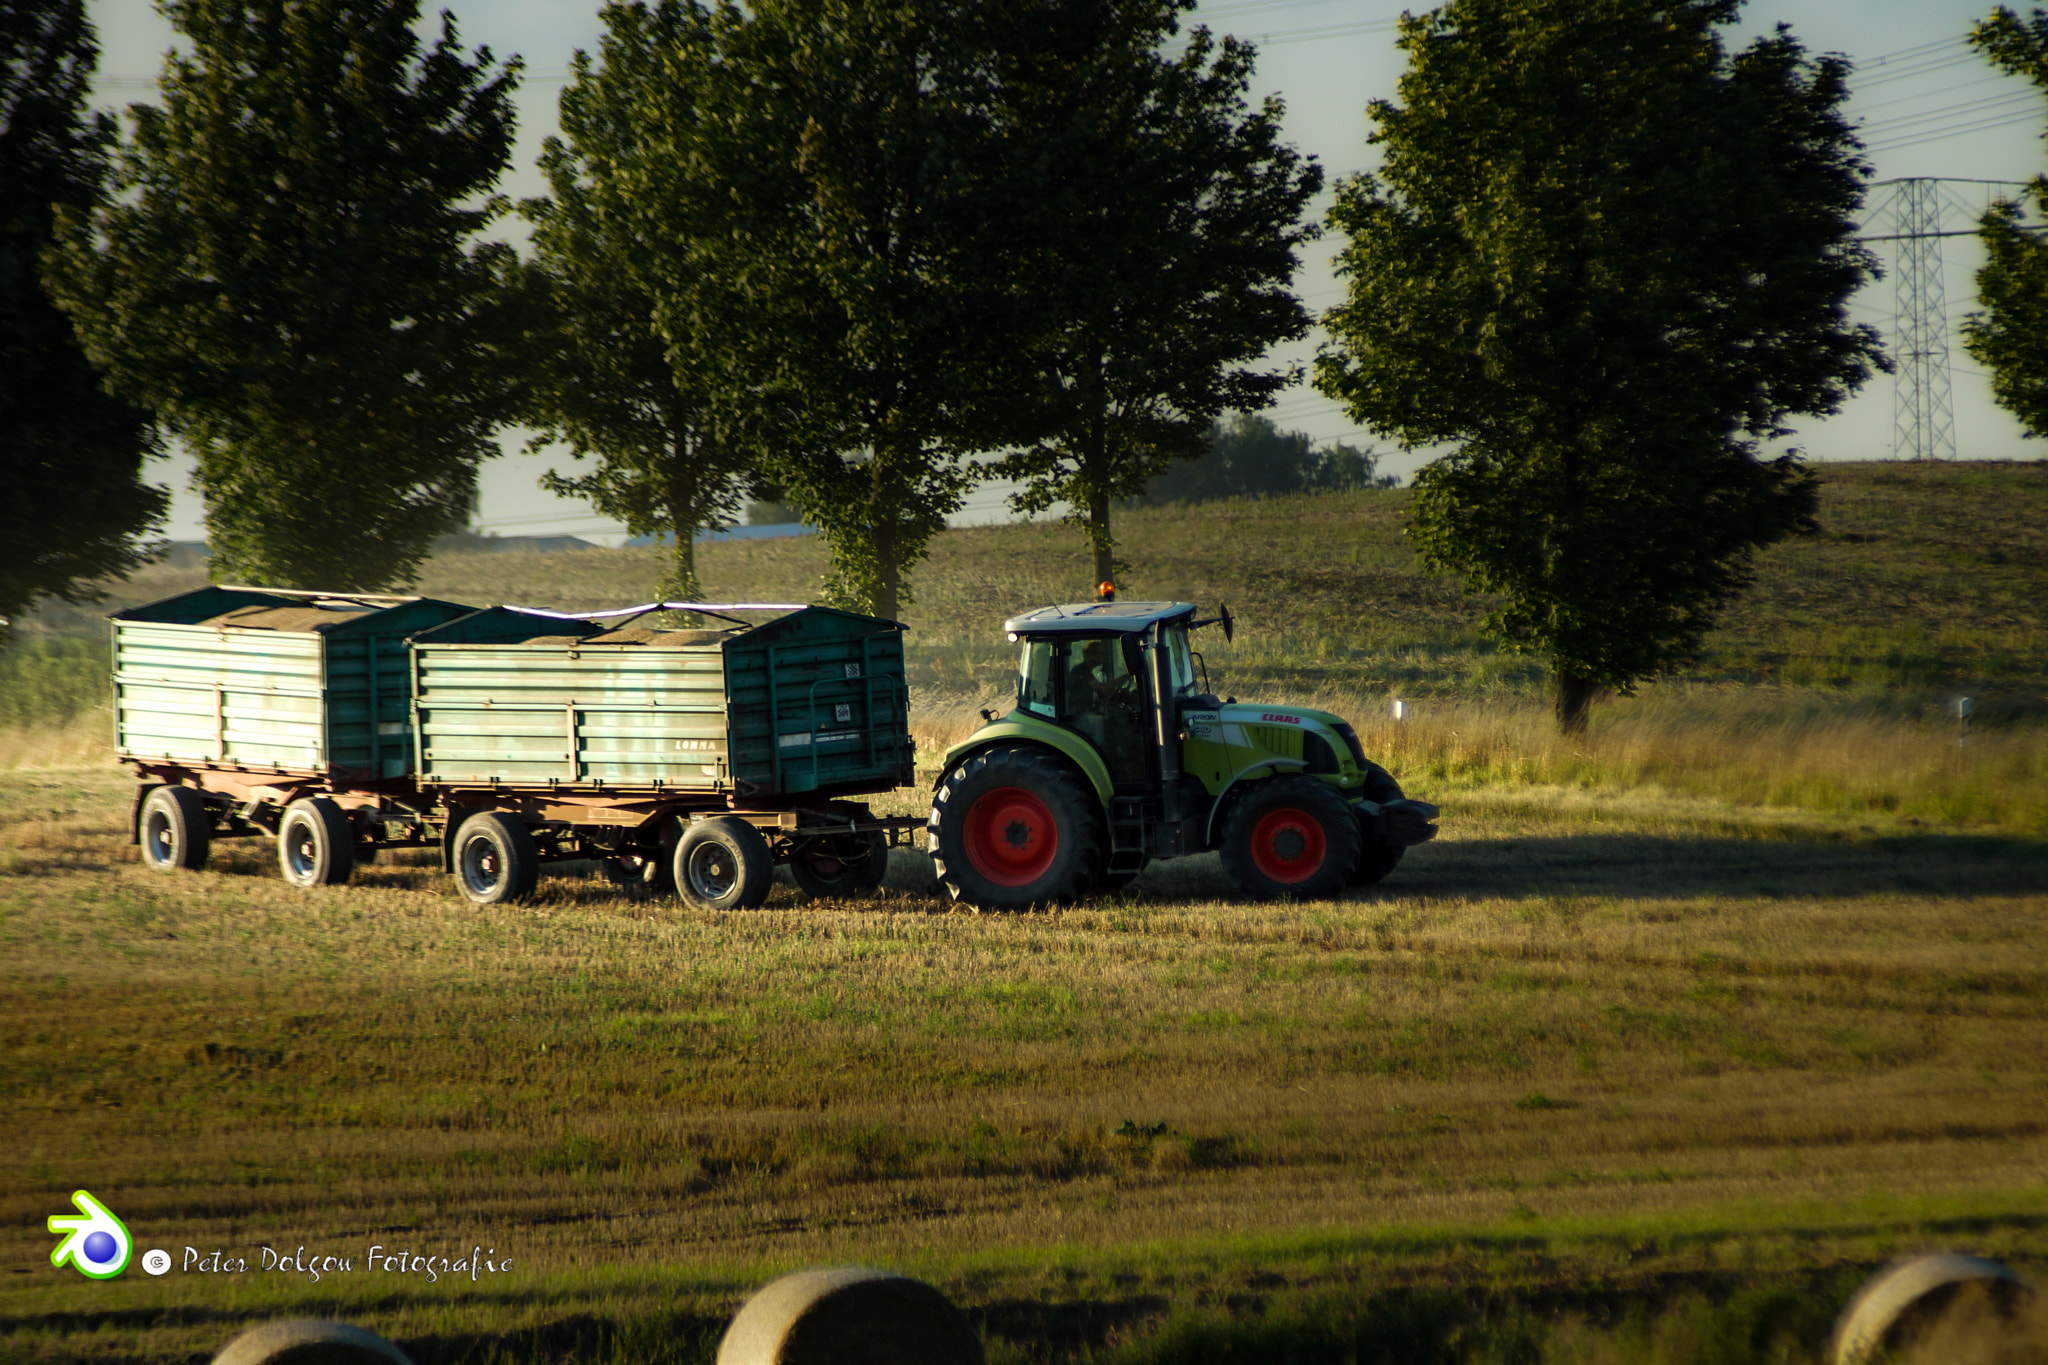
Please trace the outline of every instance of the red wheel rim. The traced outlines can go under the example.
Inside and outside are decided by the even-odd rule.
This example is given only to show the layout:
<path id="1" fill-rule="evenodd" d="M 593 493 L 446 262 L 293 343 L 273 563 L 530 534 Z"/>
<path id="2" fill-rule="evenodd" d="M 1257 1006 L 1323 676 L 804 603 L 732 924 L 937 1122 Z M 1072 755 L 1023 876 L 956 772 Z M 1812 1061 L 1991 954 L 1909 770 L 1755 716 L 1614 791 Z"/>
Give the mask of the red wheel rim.
<path id="1" fill-rule="evenodd" d="M 1051 866 L 1058 850 L 1057 827 L 1050 811 L 1038 797 L 1023 788 L 1003 787 L 986 793 L 972 804 L 965 823 L 965 849 L 969 862 L 980 876 L 997 885 L 1014 888 L 1027 886 L 1044 876 Z"/>
<path id="2" fill-rule="evenodd" d="M 1277 883 L 1296 884 L 1307 880 L 1322 868 L 1327 854 L 1327 841 L 1320 822 L 1299 809 L 1283 807 L 1267 813 L 1256 825 L 1251 838 L 1251 852 L 1254 865 L 1263 876 Z"/>

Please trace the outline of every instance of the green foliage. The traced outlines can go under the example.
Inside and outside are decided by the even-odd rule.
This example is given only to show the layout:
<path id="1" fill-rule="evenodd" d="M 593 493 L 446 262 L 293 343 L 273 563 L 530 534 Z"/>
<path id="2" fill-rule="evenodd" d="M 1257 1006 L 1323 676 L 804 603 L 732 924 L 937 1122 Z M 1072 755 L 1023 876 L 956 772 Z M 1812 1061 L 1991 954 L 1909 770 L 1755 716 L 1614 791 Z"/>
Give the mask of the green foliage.
<path id="1" fill-rule="evenodd" d="M 1065 501 L 1095 551 L 1092 583 L 1113 576 L 1112 502 L 1139 494 L 1176 459 L 1199 458 L 1212 423 L 1224 410 L 1265 408 L 1298 372 L 1252 368 L 1271 345 L 1305 335 L 1309 315 L 1289 289 L 1299 247 L 1319 234 L 1301 215 L 1324 181 L 1320 167 L 1279 141 L 1280 101 L 1246 107 L 1254 50 L 1198 27 L 1177 54 L 1169 50 L 1181 1 L 1068 0 L 1033 17 L 1046 33 L 1025 38 L 1002 93 L 1005 120 L 1040 149 L 1048 191 L 1033 200 L 1027 285 L 1050 307 L 1047 333 L 1034 349 L 1045 432 L 1003 466 L 1024 483 L 1011 505 L 1033 513 Z"/>
<path id="2" fill-rule="evenodd" d="M 2026 437 L 2048 436 L 2048 244 L 2025 221 L 2028 200 L 2038 209 L 2048 205 L 2048 177 L 2038 177 L 2019 199 L 1995 203 L 1979 222 L 1987 259 L 1976 275 L 1982 311 L 1971 314 L 1961 325 L 1965 348 L 1990 373 L 1995 401 L 2020 419 Z M 2003 5 L 1974 27 L 1969 40 L 1999 68 L 2048 90 L 2048 12 L 2036 8 L 2026 21 Z"/>
<path id="3" fill-rule="evenodd" d="M 720 282 L 694 268 L 696 216 L 660 217 L 634 212 L 639 180 L 649 170 L 642 115 L 648 101 L 692 99 L 686 74 L 703 68 L 664 62 L 669 51 L 706 37 L 704 11 L 665 0 L 653 7 L 615 5 L 602 12 L 607 26 L 597 65 L 580 52 L 560 105 L 561 138 L 547 139 L 541 160 L 552 197 L 521 206 L 535 224 L 532 280 L 549 302 L 548 323 L 534 339 L 531 378 L 520 403 L 524 420 L 540 432 L 535 444 L 566 440 L 576 458 L 598 457 L 593 473 L 567 478 L 551 473 L 542 482 L 558 495 L 586 497 L 599 512 L 622 520 L 633 535 L 672 536 L 673 563 L 659 591 L 688 601 L 700 598 L 693 546 L 697 530 L 728 526 L 737 514 L 756 453 L 733 433 L 720 401 L 720 361 L 734 339 L 720 322 Z M 718 187 L 690 175 L 699 163 L 664 167 L 674 194 L 713 200 Z M 646 259 L 656 252 L 666 259 L 662 294 Z"/>
<path id="4" fill-rule="evenodd" d="M 465 251 L 463 243 L 504 209 L 487 195 L 511 150 L 516 62 L 494 72 L 487 49 L 466 62 L 446 13 L 438 41 L 422 51 L 413 0 L 307 0 L 250 7 L 235 0 L 169 0 L 162 9 L 190 48 L 165 57 L 162 106 L 132 106 L 111 204 L 62 216 L 52 289 L 117 394 L 150 406 L 195 454 L 216 574 L 262 584 L 368 589 L 409 581 L 435 535 L 462 523 L 509 388 L 500 285 L 514 258 L 502 243 Z"/>
<path id="5" fill-rule="evenodd" d="M 1270 420 L 1253 414 L 1237 413 L 1215 423 L 1207 433 L 1207 451 L 1200 457 L 1175 464 L 1156 477 L 1128 505 L 1150 507 L 1242 496 L 1271 496 L 1307 492 L 1347 492 L 1394 486 L 1396 477 L 1378 475 L 1376 454 L 1339 442 L 1319 451 L 1307 433 L 1281 430 Z"/>
<path id="6" fill-rule="evenodd" d="M 75 602 L 94 600 L 97 583 L 145 563 L 151 551 L 137 539 L 162 523 L 169 495 L 140 480 L 144 463 L 157 449 L 149 413 L 109 396 L 40 278 L 40 259 L 52 238 L 54 203 L 84 209 L 103 202 L 108 150 L 116 135 L 109 117 L 87 114 L 88 82 L 98 51 L 81 0 L 58 0 L 46 5 L 0 7 L 0 447 L 8 479 L 0 517 L 0 645 L 9 639 L 8 620 L 44 596 Z"/>
<path id="7" fill-rule="evenodd" d="M 648 261 L 661 329 L 672 341 L 701 322 L 730 343 L 718 384 L 739 437 L 773 448 L 765 472 L 830 543 L 829 599 L 892 616 L 905 599 L 902 578 L 978 476 L 966 456 L 1013 443 L 1026 429 L 1027 389 L 1020 367 L 1032 333 L 1014 260 L 1034 197 L 1029 140 L 1006 137 L 997 117 L 1001 62 L 1026 5 L 940 0 L 768 0 L 746 11 L 693 7 L 640 101 L 643 138 L 628 169 L 641 222 L 666 223 L 693 243 L 690 253 L 654 253 Z"/>
<path id="8" fill-rule="evenodd" d="M 109 701 L 110 650 L 104 641 L 58 637 L 29 639 L 0 654 L 0 729 L 60 726 Z"/>
<path id="9" fill-rule="evenodd" d="M 1841 112 L 1848 66 L 1838 57 L 1811 60 L 1784 28 L 1729 57 L 1715 31 L 1736 20 L 1739 0 L 1454 0 L 1401 26 L 1410 64 L 1396 102 L 1370 106 L 1384 169 L 1343 183 L 1332 219 L 1350 239 L 1338 262 L 1350 295 L 1328 318 L 1335 344 L 1317 359 L 1317 386 L 1405 445 L 1454 444 L 1419 476 L 1412 535 L 1430 567 L 1500 598 L 1486 629 L 1511 649 L 1550 656 L 1563 728 L 1578 731 L 1596 691 L 1622 691 L 1694 654 L 1719 609 L 1748 585 L 1752 550 L 1811 526 L 1815 489 L 1795 453 L 1763 457 L 1789 414 L 1828 414 L 1883 361 L 1874 329 L 1846 324 L 1843 305 L 1875 265 L 1851 236 L 1869 169 Z"/>

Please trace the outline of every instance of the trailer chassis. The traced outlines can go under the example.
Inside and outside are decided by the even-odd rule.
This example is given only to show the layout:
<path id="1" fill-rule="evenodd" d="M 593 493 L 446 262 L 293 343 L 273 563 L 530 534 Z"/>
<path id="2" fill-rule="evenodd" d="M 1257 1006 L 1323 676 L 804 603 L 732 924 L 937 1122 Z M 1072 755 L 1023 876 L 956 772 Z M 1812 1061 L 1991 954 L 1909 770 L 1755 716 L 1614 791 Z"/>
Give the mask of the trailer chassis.
<path id="1" fill-rule="evenodd" d="M 467 897 L 484 905 L 531 897 L 541 865 L 596 860 L 614 881 L 658 891 L 674 888 L 685 901 L 704 909 L 747 908 L 766 900 L 774 866 L 786 866 L 800 888 L 815 896 L 865 895 L 879 886 L 891 848 L 912 847 L 923 816 L 877 816 L 853 794 L 810 794 L 775 805 L 747 800 L 734 791 L 684 792 L 659 788 L 419 784 L 409 779 L 353 780 L 310 771 L 239 766 L 210 766 L 126 757 L 138 779 L 130 810 L 130 834 L 148 864 L 164 870 L 201 867 L 214 838 L 264 837 L 276 842 L 285 879 L 303 887 L 339 883 L 384 849 L 434 848 Z"/>

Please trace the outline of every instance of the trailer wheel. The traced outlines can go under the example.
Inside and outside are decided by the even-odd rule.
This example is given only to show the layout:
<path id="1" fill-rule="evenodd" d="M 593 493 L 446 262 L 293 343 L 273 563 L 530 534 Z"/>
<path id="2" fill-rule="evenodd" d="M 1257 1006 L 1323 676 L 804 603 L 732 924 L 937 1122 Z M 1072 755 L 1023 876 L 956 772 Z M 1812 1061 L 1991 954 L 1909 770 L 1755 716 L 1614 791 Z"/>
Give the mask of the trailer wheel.
<path id="1" fill-rule="evenodd" d="M 660 853 L 628 852 L 605 858 L 602 865 L 604 875 L 612 884 L 631 889 L 638 889 L 662 893 L 672 889 L 673 859 Z"/>
<path id="2" fill-rule="evenodd" d="M 308 797 L 291 802 L 280 823 L 277 845 L 280 865 L 285 881 L 302 888 L 346 883 L 354 867 L 354 833 L 348 817 L 334 801 L 326 797 Z"/>
<path id="3" fill-rule="evenodd" d="M 1089 891 L 1101 873 L 1101 816 L 1099 805 L 1064 764 L 1042 752 L 1012 746 L 974 754 L 945 775 L 935 793 L 930 825 L 935 870 L 951 898 L 977 908 L 1015 910 L 1075 900 Z"/>
<path id="4" fill-rule="evenodd" d="M 166 872 L 179 869 L 196 870 L 203 866 L 210 852 L 211 816 L 199 794 L 188 787 L 166 785 L 153 788 L 144 799 L 139 820 L 139 841 L 144 862 L 153 869 Z"/>
<path id="5" fill-rule="evenodd" d="M 457 833 L 454 851 L 454 868 L 458 885 L 466 897 L 477 904 L 497 904 L 522 901 L 531 895 L 539 877 L 539 854 L 531 834 L 523 822 L 500 812 L 486 811 L 468 817 Z"/>
<path id="6" fill-rule="evenodd" d="M 1361 847 L 1358 864 L 1349 880 L 1350 885 L 1360 887 L 1376 884 L 1390 874 L 1400 862 L 1405 851 L 1405 845 L 1380 839 L 1360 813 Z M 1364 792 L 1367 799 L 1382 804 L 1404 799 L 1404 793 L 1396 780 L 1381 767 L 1368 761 L 1365 766 L 1366 778 Z"/>
<path id="7" fill-rule="evenodd" d="M 1259 782 L 1233 805 L 1226 820 L 1220 850 L 1225 873 L 1242 894 L 1259 900 L 1289 895 L 1303 900 L 1326 896 L 1343 886 L 1355 870 L 1359 856 L 1361 827 L 1352 807 L 1328 785 L 1311 777 L 1282 777 Z"/>
<path id="8" fill-rule="evenodd" d="M 793 849 L 786 864 L 798 888 L 811 897 L 823 899 L 858 897 L 872 893 L 880 884 L 887 871 L 888 845 L 886 836 L 877 830 L 863 833 L 807 839 Z"/>
<path id="9" fill-rule="evenodd" d="M 765 902 L 773 885 L 773 861 L 766 840 L 750 823 L 733 817 L 718 817 L 693 824 L 678 843 L 673 872 L 678 892 L 687 903 L 701 910 L 751 909 Z"/>

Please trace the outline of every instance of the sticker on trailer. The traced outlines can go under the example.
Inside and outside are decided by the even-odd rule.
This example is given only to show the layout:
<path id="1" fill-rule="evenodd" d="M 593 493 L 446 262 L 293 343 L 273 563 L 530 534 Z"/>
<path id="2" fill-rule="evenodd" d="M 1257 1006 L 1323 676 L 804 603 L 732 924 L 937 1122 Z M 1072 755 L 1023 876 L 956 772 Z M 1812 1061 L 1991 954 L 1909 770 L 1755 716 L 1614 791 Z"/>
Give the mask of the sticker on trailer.
<path id="1" fill-rule="evenodd" d="M 857 741 L 862 738 L 862 731 L 851 731 L 822 733 L 816 736 L 816 743 L 821 746 L 827 744 Z M 778 746 L 784 748 L 809 747 L 813 742 L 813 737 L 807 733 L 797 733 L 778 736 Z"/>

